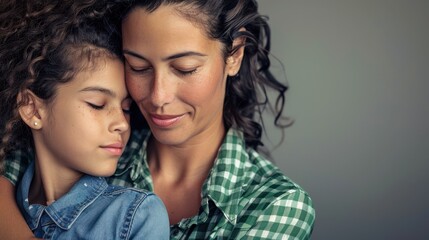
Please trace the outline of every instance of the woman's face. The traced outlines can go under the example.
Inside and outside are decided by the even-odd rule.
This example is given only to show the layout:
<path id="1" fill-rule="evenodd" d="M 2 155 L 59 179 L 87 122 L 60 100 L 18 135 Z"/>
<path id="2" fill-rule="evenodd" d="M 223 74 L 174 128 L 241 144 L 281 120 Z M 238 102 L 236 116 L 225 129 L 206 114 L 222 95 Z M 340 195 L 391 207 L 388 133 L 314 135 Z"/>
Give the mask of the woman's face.
<path id="1" fill-rule="evenodd" d="M 208 38 L 200 26 L 188 20 L 177 13 L 173 6 L 162 6 L 153 12 L 148 12 L 141 8 L 134 9 L 123 22 L 123 47 L 126 60 L 126 83 L 131 96 L 137 103 L 157 140 L 167 145 L 180 145 L 184 143 L 198 143 L 214 134 L 223 133 L 223 106 L 225 94 L 226 78 L 232 69 L 225 62 L 221 42 Z"/>

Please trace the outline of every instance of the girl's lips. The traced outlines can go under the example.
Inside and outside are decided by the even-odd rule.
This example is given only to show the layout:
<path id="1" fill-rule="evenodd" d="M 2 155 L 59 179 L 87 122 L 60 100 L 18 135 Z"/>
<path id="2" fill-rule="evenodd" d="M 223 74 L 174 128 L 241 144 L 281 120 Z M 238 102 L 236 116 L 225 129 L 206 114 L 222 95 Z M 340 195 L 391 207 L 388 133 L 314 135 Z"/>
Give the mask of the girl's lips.
<path id="1" fill-rule="evenodd" d="M 116 156 L 120 156 L 122 153 L 122 148 L 109 148 L 105 147 L 103 148 L 112 154 Z"/>
<path id="2" fill-rule="evenodd" d="M 112 154 L 112 155 L 119 156 L 122 154 L 123 148 L 123 144 L 119 143 L 114 143 L 116 144 L 111 144 L 103 146 L 101 147 L 105 150 Z"/>
<path id="3" fill-rule="evenodd" d="M 180 120 L 184 115 L 151 115 L 151 119 L 153 123 L 159 127 L 165 128 L 171 126 Z"/>

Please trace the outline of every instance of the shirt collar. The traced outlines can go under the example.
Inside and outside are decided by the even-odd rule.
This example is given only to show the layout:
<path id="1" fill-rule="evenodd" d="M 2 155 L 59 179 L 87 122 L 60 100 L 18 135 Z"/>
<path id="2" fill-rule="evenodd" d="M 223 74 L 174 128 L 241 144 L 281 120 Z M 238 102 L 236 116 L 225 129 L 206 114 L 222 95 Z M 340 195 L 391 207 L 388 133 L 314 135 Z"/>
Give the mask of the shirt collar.
<path id="1" fill-rule="evenodd" d="M 151 191 L 153 191 L 152 181 L 150 175 L 149 168 L 147 164 L 146 148 L 149 139 L 152 133 L 147 129 L 142 129 L 133 131 L 132 131 L 131 135 L 124 152 L 121 156 L 118 163 L 116 171 L 114 176 L 119 177 L 125 174 L 129 174 L 130 180 L 134 183 L 144 183 L 144 186 L 139 186 L 139 188 L 145 189 Z"/>
<path id="2" fill-rule="evenodd" d="M 246 151 L 244 139 L 242 133 L 234 128 L 229 129 L 221 146 L 218 152 L 217 158 L 205 182 L 202 187 L 202 205 L 204 212 L 200 213 L 197 219 L 193 218 L 182 221 L 179 225 L 187 226 L 195 221 L 205 221 L 209 214 L 210 208 L 209 199 L 213 202 L 217 208 L 221 210 L 227 220 L 234 224 L 236 223 L 238 213 L 242 210 L 239 203 L 242 195 L 242 190 L 247 184 L 248 177 L 245 169 L 251 167 L 248 160 L 249 156 Z M 115 176 L 119 176 L 129 171 L 130 179 L 135 183 L 140 183 L 139 188 L 141 188 L 153 191 L 153 185 L 149 170 L 147 163 L 146 149 L 147 143 L 151 135 L 150 131 L 146 130 L 134 131 L 125 154 L 121 158 L 123 162 L 119 164 Z M 130 160 L 133 164 L 127 164 Z"/>
<path id="3" fill-rule="evenodd" d="M 203 198 L 206 196 L 213 201 L 216 206 L 222 211 L 224 215 L 232 224 L 236 224 L 238 213 L 242 210 L 239 203 L 242 196 L 243 187 L 247 185 L 245 168 L 247 168 L 249 156 L 246 151 L 242 133 L 234 129 L 230 129 L 227 133 L 223 143 L 219 149 L 216 161 L 206 181 L 205 186 L 203 186 Z"/>
<path id="4" fill-rule="evenodd" d="M 42 218 L 43 212 L 45 212 L 49 215 L 51 220 L 59 227 L 66 230 L 70 229 L 73 224 L 81 213 L 101 195 L 108 186 L 104 178 L 85 175 L 75 184 L 69 192 L 48 206 L 45 206 L 36 204 L 30 205 L 28 201 L 28 195 L 30 186 L 34 173 L 34 161 L 26 171 L 23 177 L 19 191 L 23 199 L 21 199 L 25 217 L 29 226 L 32 230 L 36 229 L 41 223 L 42 225 L 45 218 Z"/>

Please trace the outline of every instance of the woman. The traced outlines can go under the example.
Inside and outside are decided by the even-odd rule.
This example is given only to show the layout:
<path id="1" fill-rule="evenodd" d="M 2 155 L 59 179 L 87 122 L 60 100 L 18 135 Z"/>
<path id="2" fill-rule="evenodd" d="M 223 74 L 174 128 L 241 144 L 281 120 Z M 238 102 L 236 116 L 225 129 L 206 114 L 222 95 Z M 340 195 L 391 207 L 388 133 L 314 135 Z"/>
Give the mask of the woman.
<path id="1" fill-rule="evenodd" d="M 286 87 L 274 78 L 269 71 L 269 28 L 264 18 L 258 14 L 256 1 L 250 0 L 188 0 L 176 1 L 150 0 L 144 1 L 134 1 L 127 6 L 122 23 L 123 50 L 126 61 L 126 81 L 129 92 L 150 127 L 134 131 L 126 152 L 121 159 L 115 176 L 109 179 L 115 184 L 138 187 L 155 192 L 163 201 L 167 208 L 170 220 L 172 239 L 252 238 L 279 239 L 309 239 L 314 221 L 314 209 L 307 193 L 285 176 L 274 166 L 257 152 L 261 144 L 261 136 L 263 129 L 260 117 L 268 103 L 265 88 L 272 88 L 280 94 L 276 102 L 276 125 L 280 127 Z M 2 201 L 11 201 L 10 197 Z"/>

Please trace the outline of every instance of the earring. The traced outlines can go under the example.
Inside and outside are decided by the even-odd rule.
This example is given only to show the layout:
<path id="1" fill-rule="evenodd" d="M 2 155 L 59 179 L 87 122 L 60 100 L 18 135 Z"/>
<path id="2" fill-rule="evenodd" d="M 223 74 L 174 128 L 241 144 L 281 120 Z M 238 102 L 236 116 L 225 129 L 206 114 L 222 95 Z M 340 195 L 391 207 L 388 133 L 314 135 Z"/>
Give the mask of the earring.
<path id="1" fill-rule="evenodd" d="M 227 60 L 227 64 L 231 64 L 235 63 L 235 59 L 232 57 L 228 57 Z"/>
<path id="2" fill-rule="evenodd" d="M 38 122 L 34 122 L 33 124 L 34 126 L 38 126 Z"/>

